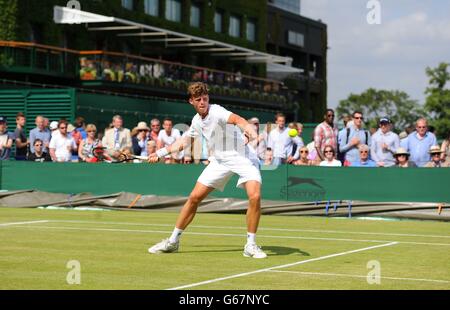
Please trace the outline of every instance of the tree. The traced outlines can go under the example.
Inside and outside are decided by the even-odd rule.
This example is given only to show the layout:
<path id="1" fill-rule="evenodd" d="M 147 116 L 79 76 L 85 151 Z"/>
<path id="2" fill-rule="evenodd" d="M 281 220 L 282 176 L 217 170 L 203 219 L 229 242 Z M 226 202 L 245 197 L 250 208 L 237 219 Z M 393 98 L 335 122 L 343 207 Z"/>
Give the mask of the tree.
<path id="1" fill-rule="evenodd" d="M 352 115 L 354 111 L 361 111 L 365 119 L 366 128 L 378 128 L 378 119 L 384 116 L 389 117 L 396 127 L 397 131 L 401 131 L 405 128 L 411 125 L 423 114 L 423 110 L 419 105 L 416 100 L 412 100 L 407 93 L 397 90 L 379 90 L 372 88 L 370 88 L 360 94 L 350 94 L 348 98 L 340 101 L 337 109 L 337 113 L 339 116 L 348 115 Z"/>
<path id="2" fill-rule="evenodd" d="M 441 137 L 445 137 L 448 133 L 450 129 L 450 89 L 446 88 L 447 82 L 450 82 L 450 72 L 448 71 L 449 63 L 440 63 L 437 68 L 431 68 L 427 67 L 426 73 L 429 78 L 429 86 L 424 93 L 427 95 L 425 106 L 425 108 L 429 113 L 430 111 L 433 118 L 430 123 L 432 125 L 436 128 L 436 134 Z"/>

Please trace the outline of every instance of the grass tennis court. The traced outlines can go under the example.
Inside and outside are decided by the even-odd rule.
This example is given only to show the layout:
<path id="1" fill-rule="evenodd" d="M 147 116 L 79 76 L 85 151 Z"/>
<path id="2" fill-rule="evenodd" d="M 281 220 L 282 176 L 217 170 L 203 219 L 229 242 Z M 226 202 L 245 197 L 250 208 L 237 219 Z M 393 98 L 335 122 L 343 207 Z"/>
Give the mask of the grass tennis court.
<path id="1" fill-rule="evenodd" d="M 368 221 L 364 220 L 309 217 L 262 216 L 258 242 L 269 255 L 268 259 L 261 260 L 244 258 L 241 251 L 245 242 L 245 215 L 198 214 L 192 225 L 182 237 L 180 252 L 175 254 L 149 255 L 146 249 L 170 234 L 177 214 L 144 212 L 50 210 L 32 209 L 0 209 L 0 289 L 257 289 L 450 289 L 450 224 L 441 222 L 421 221 Z M 81 285 L 69 285 L 66 281 L 68 273 L 67 263 L 73 260 L 79 261 L 81 269 Z M 374 269 L 366 267 L 369 261 L 378 261 L 380 265 L 380 284 L 368 284 L 366 275 Z"/>

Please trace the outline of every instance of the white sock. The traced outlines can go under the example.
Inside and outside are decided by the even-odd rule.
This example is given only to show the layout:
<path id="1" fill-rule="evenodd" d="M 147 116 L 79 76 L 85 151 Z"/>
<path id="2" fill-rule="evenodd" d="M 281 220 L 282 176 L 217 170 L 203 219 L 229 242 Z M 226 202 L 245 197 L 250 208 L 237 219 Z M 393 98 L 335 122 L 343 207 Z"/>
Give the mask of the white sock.
<path id="1" fill-rule="evenodd" d="M 175 227 L 171 236 L 169 239 L 170 244 L 171 243 L 175 243 L 178 242 L 180 237 L 183 232 L 184 231 Z"/>
<path id="2" fill-rule="evenodd" d="M 253 233 L 248 232 L 247 235 L 247 244 L 256 244 L 256 235 L 257 234 Z"/>

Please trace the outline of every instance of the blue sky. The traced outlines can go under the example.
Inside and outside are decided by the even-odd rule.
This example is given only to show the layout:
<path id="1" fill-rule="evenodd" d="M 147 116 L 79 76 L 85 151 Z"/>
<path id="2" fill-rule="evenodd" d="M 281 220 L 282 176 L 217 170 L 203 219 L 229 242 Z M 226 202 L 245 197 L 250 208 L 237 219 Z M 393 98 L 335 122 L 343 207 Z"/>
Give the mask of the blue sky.
<path id="1" fill-rule="evenodd" d="M 328 106 L 335 108 L 340 100 L 344 99 L 351 93 L 359 93 L 370 87 L 374 87 L 378 89 L 397 89 L 405 91 L 414 99 L 422 104 L 425 100 L 424 92 L 428 82 L 425 72 L 427 66 L 436 67 L 441 61 L 450 62 L 450 1 L 442 0 L 380 0 L 381 6 L 381 25 L 369 25 L 365 19 L 369 11 L 366 7 L 368 0 L 302 0 L 302 15 L 314 19 L 320 19 L 328 25 L 329 50 L 328 59 Z"/>

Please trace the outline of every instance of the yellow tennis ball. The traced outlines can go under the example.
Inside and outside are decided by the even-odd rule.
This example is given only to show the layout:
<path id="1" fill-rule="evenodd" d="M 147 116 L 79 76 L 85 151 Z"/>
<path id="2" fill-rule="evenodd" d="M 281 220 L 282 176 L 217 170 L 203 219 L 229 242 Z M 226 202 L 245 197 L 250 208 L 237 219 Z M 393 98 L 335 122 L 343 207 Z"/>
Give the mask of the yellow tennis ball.
<path id="1" fill-rule="evenodd" d="M 295 138 L 298 134 L 298 131 L 295 129 L 291 129 L 288 131 L 288 135 L 293 138 L 294 136 Z"/>

